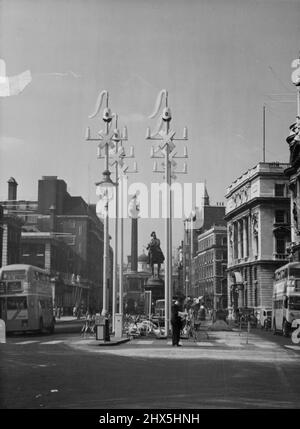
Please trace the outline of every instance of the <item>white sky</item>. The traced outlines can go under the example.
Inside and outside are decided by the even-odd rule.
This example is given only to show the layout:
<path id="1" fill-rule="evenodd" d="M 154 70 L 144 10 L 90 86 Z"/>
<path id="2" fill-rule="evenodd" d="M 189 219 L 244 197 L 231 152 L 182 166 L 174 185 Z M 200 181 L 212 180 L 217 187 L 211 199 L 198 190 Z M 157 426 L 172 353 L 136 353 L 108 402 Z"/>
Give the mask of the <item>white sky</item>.
<path id="1" fill-rule="evenodd" d="M 80 195 L 87 201 L 96 202 L 95 182 L 99 180 L 104 167 L 103 160 L 96 160 L 96 144 L 84 140 L 85 129 L 88 125 L 95 132 L 102 128 L 102 121 L 87 119 L 93 110 L 98 93 L 103 89 L 109 90 L 111 109 L 119 114 L 119 126 L 128 125 L 129 145 L 134 144 L 139 173 L 129 177 L 130 182 L 142 182 L 148 184 L 162 180 L 162 176 L 152 173 L 153 162 L 150 158 L 150 143 L 144 139 L 147 126 L 155 127 L 157 121 L 148 119 L 159 91 L 165 87 L 169 93 L 169 104 L 173 112 L 172 128 L 180 135 L 185 124 L 189 131 L 188 152 L 188 175 L 179 177 L 179 181 L 194 182 L 206 181 L 211 202 L 223 201 L 226 188 L 232 181 L 262 159 L 262 105 L 266 103 L 266 161 L 288 162 L 289 152 L 285 139 L 296 114 L 296 93 L 291 81 L 291 61 L 298 56 L 300 48 L 300 0 L 71 0 L 0 0 L 0 57 L 6 61 L 7 75 L 15 75 L 29 68 L 33 77 L 32 83 L 19 96 L 0 99 L 0 199 L 7 199 L 7 179 L 13 175 L 19 184 L 18 197 L 24 199 L 37 199 L 37 181 L 44 175 L 56 175 L 67 182 L 70 195 Z M 156 230 L 164 248 L 164 221 L 141 220 L 139 226 L 139 254 L 148 240 L 152 230 Z M 183 235 L 182 221 L 175 221 L 173 245 L 177 246 Z M 130 225 L 128 219 L 125 223 L 125 255 L 130 252 Z"/>

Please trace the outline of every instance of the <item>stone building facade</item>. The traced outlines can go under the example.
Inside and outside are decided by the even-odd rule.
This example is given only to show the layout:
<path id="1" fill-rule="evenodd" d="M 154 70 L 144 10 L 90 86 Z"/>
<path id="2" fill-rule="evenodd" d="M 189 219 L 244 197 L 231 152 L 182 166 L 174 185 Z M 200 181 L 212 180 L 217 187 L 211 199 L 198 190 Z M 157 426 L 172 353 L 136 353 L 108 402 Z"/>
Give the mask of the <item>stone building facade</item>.
<path id="1" fill-rule="evenodd" d="M 218 310 L 223 310 L 227 308 L 227 275 L 226 271 L 227 267 L 227 230 L 226 226 L 214 226 L 198 236 L 198 244 L 197 255 L 195 259 L 195 296 L 201 296 L 206 308 L 213 310 L 215 312 Z"/>
<path id="2" fill-rule="evenodd" d="M 290 201 L 288 193 L 288 181 L 284 173 L 289 164 L 281 163 L 265 163 L 261 162 L 237 179 L 227 188 L 226 195 L 227 202 L 225 218 L 227 222 L 228 262 L 227 278 L 228 286 L 228 308 L 230 316 L 237 308 L 246 307 L 253 307 L 257 309 L 271 306 L 274 271 L 288 261 L 287 248 L 290 242 Z"/>
<path id="3" fill-rule="evenodd" d="M 286 176 L 289 180 L 290 202 L 291 224 L 291 244 L 289 249 L 291 261 L 298 262 L 300 261 L 300 125 L 299 128 L 296 122 L 290 126 L 290 133 L 286 140 L 289 145 L 290 153 L 290 164 L 285 171 Z"/>

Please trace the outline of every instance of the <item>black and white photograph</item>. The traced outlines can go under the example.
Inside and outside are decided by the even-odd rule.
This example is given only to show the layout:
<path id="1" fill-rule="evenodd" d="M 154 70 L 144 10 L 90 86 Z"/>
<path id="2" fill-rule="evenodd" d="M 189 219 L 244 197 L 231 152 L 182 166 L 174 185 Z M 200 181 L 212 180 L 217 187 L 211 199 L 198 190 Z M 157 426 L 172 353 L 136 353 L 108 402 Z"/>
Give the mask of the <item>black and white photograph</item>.
<path id="1" fill-rule="evenodd" d="M 99 426 L 107 424 L 133 428 L 145 424 L 205 424 L 215 419 L 214 410 L 247 410 L 247 416 L 258 410 L 295 410 L 300 408 L 300 0 L 0 0 L 0 410 L 39 410 L 39 422 L 48 421 L 59 426 L 60 412 L 70 410 L 68 425 L 77 423 Z M 240 424 L 239 415 L 231 414 L 229 420 Z M 90 414 L 76 414 L 76 410 L 92 410 Z M 17 413 L 8 415 L 13 423 Z"/>

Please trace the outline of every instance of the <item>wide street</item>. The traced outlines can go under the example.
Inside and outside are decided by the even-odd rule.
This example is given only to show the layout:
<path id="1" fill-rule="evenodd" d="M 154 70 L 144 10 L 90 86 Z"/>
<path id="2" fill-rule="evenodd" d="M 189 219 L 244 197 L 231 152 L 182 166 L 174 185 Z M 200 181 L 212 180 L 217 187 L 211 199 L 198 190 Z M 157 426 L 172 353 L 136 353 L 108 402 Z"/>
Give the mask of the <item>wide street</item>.
<path id="1" fill-rule="evenodd" d="M 164 340 L 141 337 L 120 345 L 102 346 L 92 337 L 81 338 L 79 334 L 67 329 L 60 329 L 53 335 L 38 335 L 8 336 L 6 344 L 0 344 L 0 371 L 1 380 L 0 407 L 7 409 L 74 409 L 79 408 L 102 409 L 143 409 L 156 408 L 165 409 L 254 408 L 299 408 L 300 390 L 300 346 L 292 344 L 292 339 L 275 336 L 270 332 L 253 329 L 248 338 L 244 330 L 241 334 L 237 331 L 209 332 L 209 338 L 202 334 L 198 342 L 182 340 L 182 348 L 172 348 L 170 339 Z"/>

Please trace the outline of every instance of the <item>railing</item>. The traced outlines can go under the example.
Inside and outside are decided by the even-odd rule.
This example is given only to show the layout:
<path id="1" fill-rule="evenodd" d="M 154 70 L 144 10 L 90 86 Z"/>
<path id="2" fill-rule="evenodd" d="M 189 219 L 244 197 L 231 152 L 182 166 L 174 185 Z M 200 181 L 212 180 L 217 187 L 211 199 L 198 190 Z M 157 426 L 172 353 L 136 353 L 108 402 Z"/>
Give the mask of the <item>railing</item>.
<path id="1" fill-rule="evenodd" d="M 287 260 L 288 258 L 288 254 L 286 253 L 273 253 L 273 258 L 277 260 Z"/>

